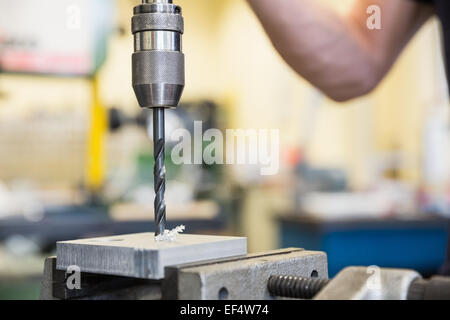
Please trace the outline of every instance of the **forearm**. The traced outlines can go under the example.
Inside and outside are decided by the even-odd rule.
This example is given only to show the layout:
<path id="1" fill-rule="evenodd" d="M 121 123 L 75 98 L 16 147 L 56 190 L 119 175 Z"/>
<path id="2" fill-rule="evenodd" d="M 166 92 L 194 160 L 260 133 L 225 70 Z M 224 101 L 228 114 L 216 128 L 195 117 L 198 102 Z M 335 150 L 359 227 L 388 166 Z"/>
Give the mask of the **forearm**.
<path id="1" fill-rule="evenodd" d="M 431 13 L 424 13 L 412 12 L 412 1 L 396 0 L 386 0 L 370 1 L 380 5 L 386 13 L 391 12 L 390 16 L 384 17 L 384 30 L 369 31 L 366 26 L 366 11 L 369 1 L 363 0 L 356 0 L 355 6 L 348 16 L 344 17 L 339 15 L 331 9 L 323 6 L 316 0 L 248 0 L 272 41 L 275 47 L 286 61 L 296 72 L 333 99 L 341 101 L 362 95 L 372 90 L 387 72 L 404 45 Z M 395 17 L 394 13 L 402 13 L 406 6 L 407 16 Z M 388 30 L 391 26 L 394 30 Z"/>

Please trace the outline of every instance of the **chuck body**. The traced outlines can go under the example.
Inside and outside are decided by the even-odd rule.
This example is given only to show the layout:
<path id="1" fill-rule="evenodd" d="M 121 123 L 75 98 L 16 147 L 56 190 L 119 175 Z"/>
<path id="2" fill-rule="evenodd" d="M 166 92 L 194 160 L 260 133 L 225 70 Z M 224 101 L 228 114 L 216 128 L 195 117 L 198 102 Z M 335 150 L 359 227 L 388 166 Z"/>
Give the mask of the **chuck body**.
<path id="1" fill-rule="evenodd" d="M 185 59 L 182 49 L 182 35 L 184 31 L 184 22 L 181 8 L 171 2 L 173 0 L 143 0 L 143 3 L 134 8 L 134 15 L 132 19 L 132 30 L 134 37 L 134 53 L 132 57 L 132 84 L 139 103 L 142 108 L 173 108 L 178 105 L 185 85 Z"/>

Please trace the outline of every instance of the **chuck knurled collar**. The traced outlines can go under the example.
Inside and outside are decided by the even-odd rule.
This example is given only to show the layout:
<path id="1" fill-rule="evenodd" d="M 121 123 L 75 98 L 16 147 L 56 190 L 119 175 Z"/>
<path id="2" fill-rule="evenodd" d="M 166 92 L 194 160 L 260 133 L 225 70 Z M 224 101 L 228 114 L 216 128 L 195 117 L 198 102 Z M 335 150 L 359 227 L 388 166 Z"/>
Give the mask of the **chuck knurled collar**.
<path id="1" fill-rule="evenodd" d="M 169 13 L 141 13 L 133 16 L 132 21 L 132 33 L 134 34 L 138 32 L 149 31 L 163 30 L 168 31 L 173 31 L 177 32 L 184 33 L 184 21 L 183 17 L 179 14 Z"/>

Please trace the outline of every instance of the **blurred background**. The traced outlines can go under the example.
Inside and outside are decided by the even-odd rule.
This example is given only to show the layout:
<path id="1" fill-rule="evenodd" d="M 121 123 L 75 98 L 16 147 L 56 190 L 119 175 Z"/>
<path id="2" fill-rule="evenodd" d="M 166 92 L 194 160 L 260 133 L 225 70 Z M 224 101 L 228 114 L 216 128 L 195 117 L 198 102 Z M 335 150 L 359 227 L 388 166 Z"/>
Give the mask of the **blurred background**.
<path id="1" fill-rule="evenodd" d="M 167 198 L 169 226 L 185 224 L 189 233 L 239 235 L 248 236 L 249 253 L 285 247 L 297 247 L 328 252 L 330 278 L 347 265 L 371 265 L 412 268 L 427 276 L 436 273 L 445 259 L 450 213 L 450 134 L 448 93 L 441 54 L 440 24 L 435 20 L 429 21 L 410 44 L 381 86 L 369 96 L 343 104 L 333 103 L 291 71 L 276 53 L 250 9 L 243 0 L 178 0 L 184 11 L 186 27 L 183 48 L 186 58 L 186 86 L 181 107 L 167 115 L 169 131 L 179 128 L 193 129 L 193 121 L 203 121 L 203 129 L 280 129 L 280 173 L 264 178 L 255 166 L 176 165 L 167 160 L 168 187 Z M 97 236 L 153 231 L 153 147 L 148 132 L 149 115 L 140 110 L 131 86 L 131 54 L 133 50 L 130 21 L 135 0 L 0 0 L 0 299 L 38 298 L 44 257 L 55 253 L 55 241 Z M 354 1 L 322 1 L 344 13 Z"/>

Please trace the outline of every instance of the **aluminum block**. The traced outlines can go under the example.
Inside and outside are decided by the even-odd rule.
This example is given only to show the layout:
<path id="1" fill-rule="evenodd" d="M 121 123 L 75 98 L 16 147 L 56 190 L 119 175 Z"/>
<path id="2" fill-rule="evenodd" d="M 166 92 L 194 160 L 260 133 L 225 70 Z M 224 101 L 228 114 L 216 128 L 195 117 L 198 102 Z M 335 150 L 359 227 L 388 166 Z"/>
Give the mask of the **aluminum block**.
<path id="1" fill-rule="evenodd" d="M 140 233 L 127 235 L 57 242 L 57 270 L 65 270 L 70 266 L 78 266 L 82 272 L 122 276 L 137 278 L 160 280 L 164 278 L 164 268 L 168 266 L 225 258 L 243 256 L 247 254 L 247 238 L 239 237 L 232 237 L 180 234 L 175 242 L 155 242 L 154 233 Z"/>

